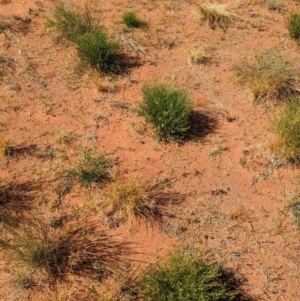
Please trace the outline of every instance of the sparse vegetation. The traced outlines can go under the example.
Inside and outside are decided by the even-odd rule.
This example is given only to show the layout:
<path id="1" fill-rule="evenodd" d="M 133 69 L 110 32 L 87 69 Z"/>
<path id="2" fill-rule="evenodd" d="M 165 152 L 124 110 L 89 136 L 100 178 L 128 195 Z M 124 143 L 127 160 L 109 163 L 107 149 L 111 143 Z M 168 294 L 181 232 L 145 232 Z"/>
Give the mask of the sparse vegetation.
<path id="1" fill-rule="evenodd" d="M 298 197 L 296 198 L 294 198 L 289 206 L 289 208 L 290 210 L 294 221 L 299 230 L 300 230 L 300 201 Z"/>
<path id="2" fill-rule="evenodd" d="M 143 101 L 140 105 L 139 114 L 145 116 L 147 121 L 153 124 L 155 130 L 160 138 L 165 139 L 183 139 L 190 128 L 189 120 L 192 108 L 192 104 L 183 90 L 176 89 L 166 84 L 158 84 L 153 86 L 144 85 L 143 90 Z"/>
<path id="3" fill-rule="evenodd" d="M 282 0 L 265 0 L 267 6 L 269 10 L 271 10 L 281 12 L 282 8 Z"/>
<path id="4" fill-rule="evenodd" d="M 93 23 L 91 11 L 87 5 L 84 11 L 77 11 L 68 7 L 67 4 L 62 4 L 57 5 L 54 11 L 53 18 L 54 16 L 54 21 L 49 21 L 51 25 L 56 27 L 61 31 L 63 36 L 77 45 L 78 54 L 84 64 L 85 63 L 98 70 L 105 73 L 109 72 L 116 73 L 120 71 L 120 63 L 119 65 L 117 54 L 119 47 L 118 43 L 110 39 L 106 33 L 99 29 Z"/>
<path id="5" fill-rule="evenodd" d="M 78 38 L 87 33 L 92 31 L 94 28 L 90 11 L 86 6 L 84 12 L 80 12 L 76 11 L 67 5 L 68 4 L 61 3 L 55 7 L 53 15 L 55 21 L 50 21 L 50 25 L 57 27 L 65 38 L 74 42 L 77 42 Z"/>
<path id="6" fill-rule="evenodd" d="M 131 220 L 135 218 L 143 218 L 147 220 L 160 220 L 163 214 L 162 208 L 171 203 L 175 204 L 182 200 L 182 196 L 179 194 L 165 191 L 167 182 L 148 183 L 136 180 L 120 179 L 104 188 L 103 195 L 104 200 L 103 207 L 106 214 L 118 220 Z"/>
<path id="7" fill-rule="evenodd" d="M 204 64 L 208 62 L 211 58 L 211 57 L 204 48 L 198 47 L 194 47 L 189 51 L 188 62 L 189 64 L 193 65 L 200 64 Z"/>
<path id="8" fill-rule="evenodd" d="M 299 43 L 300 37 L 300 14 L 296 12 L 291 12 L 289 17 L 288 20 L 288 28 L 290 35 L 293 39 L 297 40 L 298 44 Z"/>
<path id="9" fill-rule="evenodd" d="M 125 11 L 122 16 L 122 19 L 125 24 L 129 27 L 132 27 L 137 28 L 141 27 L 145 25 L 145 22 L 143 21 L 139 18 L 138 17 L 135 11 Z"/>
<path id="10" fill-rule="evenodd" d="M 204 21 L 207 21 L 210 28 L 215 30 L 218 25 L 224 32 L 226 32 L 232 20 L 232 17 L 228 10 L 226 6 L 222 4 L 212 3 L 210 4 L 203 4 L 199 6 L 200 12 L 202 14 Z"/>
<path id="11" fill-rule="evenodd" d="M 88 63 L 92 67 L 96 69 L 105 73 L 109 72 L 116 73 L 120 71 L 120 65 L 118 59 L 118 51 L 119 47 L 118 43 L 110 40 L 106 33 L 99 30 L 94 30 L 79 37 L 77 41 L 77 49 L 79 56 L 83 62 Z"/>
<path id="12" fill-rule="evenodd" d="M 28 284 L 44 286 L 63 278 L 68 274 L 84 275 L 88 277 L 102 277 L 107 273 L 115 266 L 120 254 L 120 244 L 114 242 L 98 229 L 96 224 L 81 220 L 80 224 L 70 225 L 69 229 L 59 230 L 49 229 L 49 226 L 43 221 L 36 218 L 30 218 L 30 220 L 25 218 L 19 223 L 18 227 L 7 225 L 1 227 L 0 242 L 0 248 L 4 255 L 4 259 L 9 260 L 13 266 L 12 273 L 16 272 L 21 273 Z"/>
<path id="13" fill-rule="evenodd" d="M 250 89 L 254 96 L 254 100 L 258 102 L 272 102 L 274 103 L 285 100 L 293 94 L 299 93 L 297 86 L 299 78 L 297 73 L 292 63 L 281 56 L 273 49 L 263 52 L 254 51 L 250 56 L 243 60 L 237 65 L 235 67 L 238 82 Z"/>
<path id="14" fill-rule="evenodd" d="M 54 138 L 56 142 L 57 143 L 62 146 L 71 146 L 71 145 L 76 138 L 75 134 L 71 132 L 67 132 L 63 130 L 59 130 L 54 133 Z"/>
<path id="15" fill-rule="evenodd" d="M 215 263 L 207 263 L 195 256 L 191 256 L 182 252 L 178 252 L 170 256 L 169 261 L 150 270 L 140 279 L 138 290 L 143 299 L 149 301 L 159 300 L 164 301 L 201 301 L 205 300 L 214 301 L 227 301 L 240 300 L 241 295 L 237 288 L 237 284 L 234 280 L 233 275 Z"/>
<path id="16" fill-rule="evenodd" d="M 103 155 L 93 155 L 91 150 L 85 150 L 82 154 L 83 158 L 78 167 L 76 173 L 78 178 L 80 182 L 83 186 L 89 186 L 93 183 L 97 183 L 100 184 L 108 180 L 110 175 L 110 169 L 113 165 L 112 160 L 107 158 Z"/>
<path id="17" fill-rule="evenodd" d="M 290 101 L 279 115 L 274 121 L 274 131 L 277 135 L 276 140 L 271 143 L 271 150 L 276 154 L 282 158 L 294 163 L 299 164 L 300 162 L 300 103 L 299 98 L 295 97 L 290 100 Z"/>

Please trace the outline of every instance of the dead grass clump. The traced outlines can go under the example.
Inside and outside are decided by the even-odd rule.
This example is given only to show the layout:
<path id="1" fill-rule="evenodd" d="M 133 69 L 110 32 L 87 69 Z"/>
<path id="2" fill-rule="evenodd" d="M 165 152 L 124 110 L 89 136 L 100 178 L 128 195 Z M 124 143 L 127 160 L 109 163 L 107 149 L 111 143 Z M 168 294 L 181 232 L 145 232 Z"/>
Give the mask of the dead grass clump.
<path id="1" fill-rule="evenodd" d="M 202 14 L 204 21 L 207 21 L 210 28 L 215 30 L 218 25 L 225 33 L 227 31 L 228 27 L 232 20 L 232 16 L 228 10 L 227 11 L 227 6 L 222 4 L 213 3 L 211 4 L 203 4 L 199 6 L 200 12 Z"/>
<path id="2" fill-rule="evenodd" d="M 52 228 L 43 221 L 36 218 L 28 219 L 24 218 L 17 227 L 8 225 L 2 225 L 0 236 L 0 248 L 2 252 L 4 265 L 2 271 L 6 270 L 6 265 L 10 263 L 9 275 L 6 276 L 12 280 L 18 279 L 18 275 L 22 275 L 26 282 L 22 282 L 24 288 L 25 284 L 29 287 L 42 287 L 53 286 L 68 275 L 75 275 L 100 280 L 104 277 L 112 273 L 123 254 L 124 246 L 106 235 L 98 229 L 99 225 L 85 220 L 76 221 L 76 224 L 71 224 L 65 229 L 60 230 Z"/>
<path id="3" fill-rule="evenodd" d="M 171 203 L 178 203 L 183 198 L 179 194 L 172 192 L 167 192 L 165 190 L 169 183 L 165 182 L 148 183 L 135 180 L 122 179 L 112 183 L 103 190 L 103 206 L 105 214 L 116 220 L 123 221 L 127 220 L 131 221 L 135 218 L 140 218 L 153 221 L 160 220 L 163 214 L 162 210 L 167 205 Z"/>
<path id="4" fill-rule="evenodd" d="M 235 67 L 238 82 L 250 89 L 254 96 L 254 100 L 258 102 L 266 102 L 270 101 L 274 103 L 284 100 L 293 94 L 299 93 L 299 89 L 296 87 L 299 81 L 299 77 L 292 63 L 280 55 L 273 49 L 263 52 L 253 51 L 252 55 L 243 60 L 237 65 Z"/>
<path id="5" fill-rule="evenodd" d="M 11 142 L 4 134 L 0 134 L 0 154 L 1 156 L 5 156 L 8 155 L 9 151 L 9 149 L 11 146 Z"/>
<path id="6" fill-rule="evenodd" d="M 68 132 L 61 129 L 55 132 L 54 133 L 54 138 L 56 143 L 62 146 L 65 146 L 70 147 L 75 140 L 76 139 L 76 135 L 72 132 Z"/>
<path id="7" fill-rule="evenodd" d="M 204 48 L 200 47 L 195 47 L 191 49 L 190 49 L 188 57 L 188 62 L 190 65 L 205 64 L 209 62 L 211 58 L 211 56 Z"/>

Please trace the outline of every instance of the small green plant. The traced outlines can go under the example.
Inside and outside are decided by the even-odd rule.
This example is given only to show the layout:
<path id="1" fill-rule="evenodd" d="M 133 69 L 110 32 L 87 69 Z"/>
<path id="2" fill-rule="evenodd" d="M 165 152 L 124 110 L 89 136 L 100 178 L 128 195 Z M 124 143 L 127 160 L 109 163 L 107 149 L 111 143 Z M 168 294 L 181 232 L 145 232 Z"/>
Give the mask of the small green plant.
<path id="1" fill-rule="evenodd" d="M 182 197 L 180 194 L 172 192 L 165 191 L 168 182 L 161 182 L 153 183 L 127 179 L 120 179 L 104 188 L 103 193 L 103 207 L 105 214 L 117 220 L 128 220 L 132 221 L 133 218 L 143 218 L 149 220 L 160 220 L 162 213 L 162 209 L 170 203 L 175 204 L 181 201 Z"/>
<path id="2" fill-rule="evenodd" d="M 183 252 L 178 252 L 170 256 L 169 261 L 152 269 L 144 274 L 138 283 L 138 291 L 143 300 L 152 301 L 158 300 L 163 301 L 227 301 L 240 300 L 241 295 L 236 286 L 233 275 L 218 265 L 213 263 L 209 263 L 199 260 L 197 256 L 192 256 L 188 255 Z"/>
<path id="3" fill-rule="evenodd" d="M 283 110 L 278 117 L 274 119 L 273 129 L 277 136 L 275 141 L 271 143 L 271 150 L 280 157 L 286 159 L 291 162 L 298 164 L 300 163 L 300 103 L 299 98 L 293 97 Z"/>
<path id="4" fill-rule="evenodd" d="M 291 12 L 291 13 L 288 19 L 288 28 L 290 35 L 293 39 L 297 40 L 298 44 L 300 41 L 299 42 L 300 37 L 300 14 L 299 14 L 296 12 Z"/>
<path id="5" fill-rule="evenodd" d="M 78 168 L 76 173 L 79 180 L 83 186 L 89 186 L 93 183 L 97 183 L 100 184 L 109 179 L 110 173 L 110 169 L 113 165 L 112 160 L 107 158 L 106 159 L 104 155 L 100 155 L 94 156 L 90 150 L 85 150 L 83 153 L 83 159 Z"/>
<path id="6" fill-rule="evenodd" d="M 99 30 L 94 30 L 79 37 L 77 41 L 77 49 L 79 56 L 83 62 L 88 63 L 91 67 L 96 69 L 105 73 L 111 72 L 112 73 L 118 73 L 120 70 L 120 66 L 118 58 L 118 52 L 119 46 L 117 42 L 110 40 L 106 33 Z"/>
<path id="7" fill-rule="evenodd" d="M 153 86 L 145 85 L 143 87 L 143 101 L 140 105 L 139 112 L 140 115 L 145 116 L 147 122 L 152 123 L 160 138 L 165 139 L 180 139 L 184 138 L 190 128 L 189 122 L 192 109 L 192 104 L 189 100 L 185 91 L 171 87 L 171 86 L 163 84 L 158 84 Z"/>
<path id="8" fill-rule="evenodd" d="M 54 26 L 60 30 L 65 38 L 74 42 L 77 42 L 78 38 L 84 34 L 92 31 L 94 27 L 92 23 L 92 19 L 91 15 L 90 10 L 86 7 L 84 12 L 78 12 L 67 6 L 66 4 L 61 3 L 55 7 L 53 15 L 55 21 L 50 21 L 50 25 Z"/>
<path id="9" fill-rule="evenodd" d="M 235 68 L 237 75 L 237 81 L 251 90 L 254 96 L 254 100 L 258 102 L 265 102 L 269 101 L 275 103 L 286 99 L 292 95 L 298 93 L 297 85 L 299 78 L 298 74 L 290 61 L 287 60 L 281 56 L 273 49 L 262 52 L 253 51 L 253 53 L 245 59 L 240 62 Z"/>
<path id="10" fill-rule="evenodd" d="M 125 11 L 122 16 L 123 22 L 129 27 L 133 27 L 138 28 L 143 26 L 146 24 L 142 20 L 137 17 L 136 12 L 132 11 Z"/>
<path id="11" fill-rule="evenodd" d="M 289 206 L 289 208 L 292 214 L 293 219 L 298 229 L 300 230 L 300 202 L 299 198 L 294 198 Z"/>
<path id="12" fill-rule="evenodd" d="M 210 28 L 215 30 L 218 25 L 225 33 L 227 31 L 228 27 L 231 22 L 232 17 L 230 13 L 228 11 L 226 6 L 222 4 L 210 3 L 212 4 L 203 4 L 199 6 L 200 12 L 202 14 L 204 21 L 207 21 Z"/>

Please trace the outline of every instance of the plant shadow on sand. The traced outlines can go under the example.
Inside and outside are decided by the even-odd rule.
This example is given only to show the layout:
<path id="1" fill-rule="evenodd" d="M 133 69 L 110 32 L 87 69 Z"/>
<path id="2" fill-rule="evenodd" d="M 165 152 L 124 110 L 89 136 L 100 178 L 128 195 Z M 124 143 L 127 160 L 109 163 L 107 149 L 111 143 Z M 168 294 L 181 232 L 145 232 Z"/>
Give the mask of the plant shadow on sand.
<path id="1" fill-rule="evenodd" d="M 199 111 L 193 110 L 191 113 L 189 120 L 190 125 L 190 129 L 188 130 L 186 135 L 184 141 L 196 140 L 203 139 L 208 135 L 215 132 L 218 126 L 218 116 L 216 112 L 204 111 Z"/>

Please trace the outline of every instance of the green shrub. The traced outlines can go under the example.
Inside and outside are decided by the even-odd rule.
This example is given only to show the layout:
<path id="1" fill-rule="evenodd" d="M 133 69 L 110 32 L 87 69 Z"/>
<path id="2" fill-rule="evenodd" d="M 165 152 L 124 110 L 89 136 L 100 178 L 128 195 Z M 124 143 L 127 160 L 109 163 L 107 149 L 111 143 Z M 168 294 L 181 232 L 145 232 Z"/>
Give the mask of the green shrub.
<path id="1" fill-rule="evenodd" d="M 143 101 L 140 105 L 139 113 L 146 118 L 147 122 L 152 123 L 160 138 L 167 139 L 182 139 L 190 128 L 190 124 L 189 124 L 192 107 L 192 103 L 188 99 L 187 94 L 182 90 L 175 89 L 170 86 L 162 84 L 152 86 L 146 85 L 143 86 Z"/>
<path id="2" fill-rule="evenodd" d="M 288 28 L 290 35 L 293 39 L 299 40 L 300 38 L 300 14 L 296 13 L 297 12 L 292 12 L 289 17 L 288 22 Z"/>
<path id="3" fill-rule="evenodd" d="M 92 67 L 96 69 L 105 73 L 108 72 L 116 73 L 120 71 L 120 67 L 117 54 L 119 47 L 118 43 L 110 40 L 106 33 L 98 30 L 94 30 L 79 37 L 77 41 L 77 49 L 79 56 L 82 60 L 82 61 L 88 63 Z"/>
<path id="4" fill-rule="evenodd" d="M 138 291 L 144 301 L 150 301 L 223 301 L 238 300 L 240 294 L 235 286 L 232 274 L 227 272 L 218 265 L 201 261 L 195 256 L 192 257 L 180 252 L 170 256 L 169 262 L 154 268 L 147 272 L 142 277 L 138 283 Z"/>
<path id="5" fill-rule="evenodd" d="M 106 180 L 108 180 L 110 175 L 109 171 L 113 164 L 111 159 L 108 159 L 103 155 L 94 156 L 89 149 L 83 152 L 83 159 L 78 168 L 77 172 L 77 176 L 79 180 L 83 186 L 88 186 L 94 183 L 102 183 Z"/>
<path id="6" fill-rule="evenodd" d="M 144 26 L 144 24 L 146 23 L 139 19 L 134 11 L 125 11 L 122 16 L 123 22 L 129 27 L 134 27 L 136 28 Z"/>
<path id="7" fill-rule="evenodd" d="M 297 94 L 298 92 L 296 85 L 299 79 L 298 74 L 290 61 L 281 56 L 273 49 L 262 52 L 255 51 L 248 57 L 235 66 L 235 69 L 237 73 L 237 78 L 238 82 L 250 89 L 254 96 L 254 100 L 260 102 L 265 102 L 269 101 L 274 102 L 285 100 L 293 94 Z"/>
<path id="8" fill-rule="evenodd" d="M 299 98 L 293 97 L 283 110 L 277 118 L 275 118 L 273 127 L 275 132 L 277 136 L 275 141 L 271 145 L 271 149 L 274 153 L 287 160 L 299 164 L 300 162 L 300 102 Z"/>
<path id="9" fill-rule="evenodd" d="M 61 31 L 64 37 L 74 42 L 76 42 L 80 36 L 93 30 L 93 26 L 90 13 L 88 9 L 86 8 L 85 12 L 81 13 L 82 12 L 77 12 L 68 7 L 64 4 L 61 3 L 55 7 L 54 13 L 53 14 L 55 20 L 51 23 Z"/>

